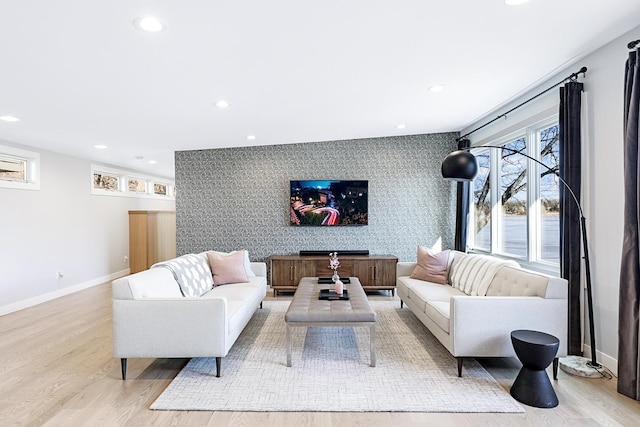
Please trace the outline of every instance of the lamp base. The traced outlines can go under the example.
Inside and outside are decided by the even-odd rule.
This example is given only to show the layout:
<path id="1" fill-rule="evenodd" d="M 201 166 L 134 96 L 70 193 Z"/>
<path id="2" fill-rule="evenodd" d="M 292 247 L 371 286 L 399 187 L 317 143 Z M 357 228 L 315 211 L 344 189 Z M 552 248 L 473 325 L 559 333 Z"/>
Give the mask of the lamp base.
<path id="1" fill-rule="evenodd" d="M 603 378 L 606 368 L 597 362 L 595 366 L 590 359 L 578 356 L 567 356 L 559 359 L 559 363 L 560 369 L 569 374 L 589 378 Z"/>

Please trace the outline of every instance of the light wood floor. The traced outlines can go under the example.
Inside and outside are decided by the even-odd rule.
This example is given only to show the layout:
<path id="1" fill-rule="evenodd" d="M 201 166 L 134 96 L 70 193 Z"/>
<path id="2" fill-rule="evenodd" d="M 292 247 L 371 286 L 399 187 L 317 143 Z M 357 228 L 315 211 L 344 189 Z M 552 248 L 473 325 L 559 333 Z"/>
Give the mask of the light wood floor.
<path id="1" fill-rule="evenodd" d="M 121 381 L 119 360 L 112 358 L 111 329 L 111 291 L 108 283 L 21 311 L 0 317 L 0 426 L 276 426 L 280 427 L 319 426 L 468 426 L 609 425 L 640 425 L 640 403 L 617 394 L 615 379 L 585 379 L 568 375 L 561 371 L 554 385 L 561 404 L 553 409 L 526 408 L 526 414 L 337 413 L 285 413 L 154 411 L 147 409 L 186 363 L 186 359 L 129 359 L 128 381 Z M 511 359 L 493 359 L 481 361 L 507 391 L 518 373 L 518 362 Z M 390 296 L 370 296 L 377 299 L 390 299 Z"/>

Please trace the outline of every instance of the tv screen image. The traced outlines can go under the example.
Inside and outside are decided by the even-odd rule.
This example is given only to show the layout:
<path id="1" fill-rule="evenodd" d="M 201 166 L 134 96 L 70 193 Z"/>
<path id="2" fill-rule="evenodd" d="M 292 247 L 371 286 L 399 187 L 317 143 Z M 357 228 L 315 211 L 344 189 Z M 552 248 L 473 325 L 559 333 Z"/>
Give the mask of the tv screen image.
<path id="1" fill-rule="evenodd" d="M 368 225 L 368 181 L 336 180 L 299 180 L 290 182 L 290 211 L 291 225 L 302 226 L 330 226 L 353 225 Z"/>

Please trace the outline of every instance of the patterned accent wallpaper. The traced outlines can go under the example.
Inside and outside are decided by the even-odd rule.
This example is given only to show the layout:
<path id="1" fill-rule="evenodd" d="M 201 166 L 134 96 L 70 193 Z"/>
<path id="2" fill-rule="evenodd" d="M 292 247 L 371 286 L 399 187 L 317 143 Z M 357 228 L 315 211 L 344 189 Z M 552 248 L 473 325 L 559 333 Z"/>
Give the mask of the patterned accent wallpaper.
<path id="1" fill-rule="evenodd" d="M 177 254 L 196 253 L 206 250 L 228 251 L 247 248 L 252 261 L 266 261 L 270 255 L 296 254 L 301 250 L 369 250 L 371 254 L 396 256 L 402 261 L 415 261 L 417 244 L 431 246 L 440 242 L 443 248 L 453 248 L 455 221 L 455 185 L 443 179 L 440 173 L 441 160 L 456 147 L 457 133 L 433 134 L 264 146 L 182 151 L 175 154 L 176 174 Z M 298 227 L 289 225 L 289 181 L 311 179 L 368 180 L 369 189 L 368 208 L 369 225 L 364 226 L 314 227 Z"/>

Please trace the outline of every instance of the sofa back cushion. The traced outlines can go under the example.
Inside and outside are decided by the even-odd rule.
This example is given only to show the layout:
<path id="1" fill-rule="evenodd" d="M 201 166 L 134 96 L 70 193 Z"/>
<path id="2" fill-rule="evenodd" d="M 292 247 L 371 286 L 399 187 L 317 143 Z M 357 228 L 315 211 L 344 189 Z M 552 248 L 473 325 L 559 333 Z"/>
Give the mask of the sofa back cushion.
<path id="1" fill-rule="evenodd" d="M 179 286 L 171 272 L 165 269 L 150 269 L 126 277 L 131 294 L 134 299 L 157 298 L 181 298 L 182 294 Z"/>
<path id="2" fill-rule="evenodd" d="M 213 286 L 213 277 L 207 261 L 202 257 L 195 254 L 187 254 L 174 259 L 154 264 L 151 268 L 165 268 L 171 271 L 184 297 L 198 297 L 210 290 Z"/>
<path id="3" fill-rule="evenodd" d="M 506 266 L 519 267 L 516 261 L 508 260 L 504 260 L 490 256 L 473 254 L 456 253 L 452 263 L 449 278 L 451 286 L 458 289 L 466 294 L 476 296 L 482 296 L 486 295 L 488 289 L 495 275 L 502 267 Z"/>
<path id="4" fill-rule="evenodd" d="M 489 296 L 528 296 L 547 297 L 547 288 L 550 277 L 543 274 L 524 269 L 505 266 L 496 273 L 486 293 Z"/>

